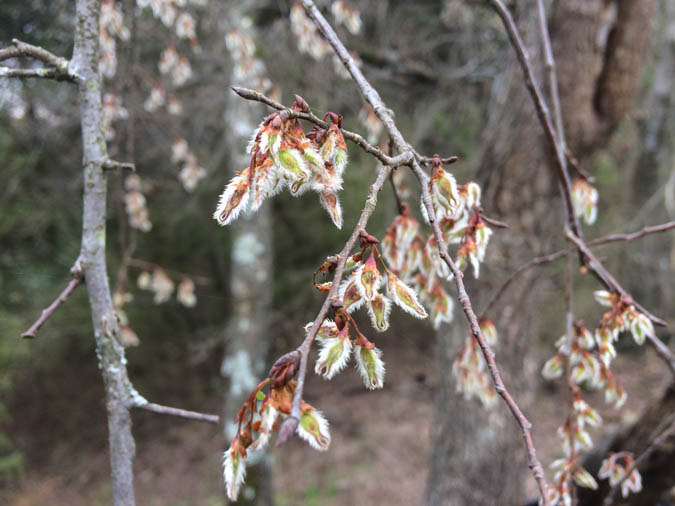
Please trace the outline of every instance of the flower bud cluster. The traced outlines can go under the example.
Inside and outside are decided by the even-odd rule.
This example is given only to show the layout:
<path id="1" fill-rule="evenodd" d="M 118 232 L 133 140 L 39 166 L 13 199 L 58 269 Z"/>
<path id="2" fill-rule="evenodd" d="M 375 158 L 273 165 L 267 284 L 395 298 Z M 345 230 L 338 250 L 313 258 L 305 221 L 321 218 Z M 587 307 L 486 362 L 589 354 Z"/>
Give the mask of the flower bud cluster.
<path id="1" fill-rule="evenodd" d="M 168 75 L 171 79 L 174 86 L 180 87 L 192 77 L 192 71 L 190 63 L 187 57 L 177 51 L 174 45 L 170 44 L 161 52 L 158 64 L 158 68 L 161 75 Z"/>
<path id="2" fill-rule="evenodd" d="M 141 231 L 146 232 L 151 231 L 152 225 L 149 219 L 144 192 L 143 184 L 140 177 L 136 174 L 128 174 L 125 180 L 125 186 L 126 192 L 124 197 L 126 210 L 130 226 Z"/>
<path id="3" fill-rule="evenodd" d="M 154 300 L 155 304 L 161 304 L 168 301 L 172 296 L 176 286 L 171 277 L 161 267 L 155 267 L 152 272 L 146 271 L 142 271 L 137 278 L 137 284 L 140 289 L 154 292 Z M 195 307 L 197 300 L 194 292 L 195 288 L 194 281 L 189 277 L 183 275 L 176 291 L 176 298 L 178 302 L 186 307 Z"/>
<path id="4" fill-rule="evenodd" d="M 543 367 L 542 374 L 547 379 L 560 378 L 567 369 L 572 396 L 571 412 L 567 422 L 558 429 L 565 458 L 555 462 L 550 466 L 560 469 L 575 469 L 574 473 L 566 474 L 559 470 L 554 478 L 555 486 L 551 500 L 552 504 L 571 504 L 570 477 L 580 486 L 597 488 L 597 484 L 590 474 L 576 466 L 580 453 L 590 450 L 594 445 L 586 427 L 596 427 L 602 424 L 601 416 L 583 398 L 580 386 L 604 389 L 606 402 L 618 408 L 626 402 L 626 392 L 611 368 L 611 364 L 616 355 L 614 344 L 622 332 L 630 332 L 638 345 L 643 344 L 647 336 L 654 336 L 653 324 L 647 316 L 636 309 L 630 297 L 607 291 L 596 291 L 593 296 L 601 304 L 610 308 L 602 317 L 594 334 L 580 322 L 575 323 L 572 336 L 563 336 L 556 342 L 557 352 Z M 624 452 L 609 457 L 604 461 L 598 477 L 609 478 L 611 487 L 618 483 L 632 465 L 632 456 Z M 638 492 L 641 488 L 641 477 L 635 470 L 621 485 L 624 497 L 631 491 Z"/>
<path id="5" fill-rule="evenodd" d="M 404 281 L 413 284 L 420 294 L 420 300 L 431 313 L 434 328 L 439 328 L 441 323 L 452 321 L 453 302 L 442 284 L 442 280 L 452 279 L 452 273 L 440 256 L 437 241 L 434 235 L 430 233 L 426 238 L 419 233 L 419 223 L 411 216 L 408 204 L 403 204 L 402 214 L 396 217 L 387 231 L 382 247 L 385 258 L 394 271 L 398 273 Z M 448 244 L 459 244 L 456 259 L 457 267 L 463 268 L 470 263 L 473 267 L 474 273 L 478 277 L 480 264 L 484 260 L 488 242 L 492 232 L 485 224 L 480 215 L 480 188 L 476 183 L 470 182 L 465 185 L 457 185 L 453 176 L 442 168 L 441 158 L 435 155 L 432 166 L 432 175 L 428 187 L 435 213 L 445 240 Z M 425 208 L 421 205 L 422 215 L 428 220 Z"/>
<path id="6" fill-rule="evenodd" d="M 572 192 L 571 197 L 575 215 L 578 217 L 582 217 L 587 224 L 591 225 L 595 223 L 597 216 L 598 190 L 592 186 L 586 178 L 578 177 L 572 182 Z"/>
<path id="7" fill-rule="evenodd" d="M 380 332 L 388 330 L 391 307 L 395 305 L 417 318 L 426 318 L 427 314 L 424 308 L 418 301 L 415 291 L 401 280 L 386 264 L 376 245 L 379 241 L 364 231 L 361 235 L 361 250 L 353 255 L 347 260 L 345 269 L 353 272 L 340 285 L 338 295 L 340 306 L 336 310 L 336 320 L 324 322 L 317 335 L 321 350 L 314 371 L 326 379 L 330 379 L 347 365 L 353 349 L 357 369 L 367 388 L 374 389 L 383 387 L 385 369 L 381 351 L 360 332 L 350 313 L 365 306 L 374 329 Z M 332 282 L 318 284 L 315 280 L 315 287 L 324 291 L 330 288 Z M 316 272 L 329 272 L 332 264 L 328 261 Z M 386 286 L 386 293 L 380 292 Z M 351 337 L 352 329 L 354 333 L 353 341 Z M 364 262 L 369 249 L 370 253 Z"/>
<path id="8" fill-rule="evenodd" d="M 225 188 L 214 215 L 219 224 L 226 225 L 234 221 L 244 209 L 256 211 L 265 199 L 275 195 L 286 188 L 294 197 L 311 190 L 318 192 L 320 202 L 338 228 L 342 227 L 342 211 L 337 194 L 342 187 L 343 175 L 347 162 L 347 147 L 341 131 L 341 116 L 329 112 L 324 118 L 330 120 L 330 125 L 326 130 L 316 127 L 306 135 L 298 120 L 286 111 L 270 114 L 255 131 L 247 150 L 251 157 L 250 166 L 236 175 Z M 309 111 L 308 106 L 301 97 L 297 97 L 290 111 Z"/>
<path id="9" fill-rule="evenodd" d="M 484 407 L 491 408 L 496 404 L 497 396 L 487 369 L 486 362 L 476 341 L 470 334 L 466 340 L 464 345 L 460 350 L 452 368 L 452 373 L 457 382 L 456 391 L 462 393 L 465 399 L 469 400 L 474 397 L 480 400 Z M 492 348 L 497 344 L 498 337 L 495 325 L 489 318 L 484 318 L 479 322 L 482 333 Z"/>
<path id="10" fill-rule="evenodd" d="M 603 460 L 598 475 L 600 479 L 608 479 L 611 487 L 615 486 L 621 482 L 621 491 L 623 498 L 626 498 L 630 492 L 637 494 L 642 490 L 642 479 L 640 474 L 635 467 L 635 462 L 633 456 L 630 452 L 610 453 L 607 458 Z M 632 469 L 630 475 L 624 479 L 627 472 Z"/>
<path id="11" fill-rule="evenodd" d="M 578 464 L 578 459 L 566 457 L 554 461 L 550 466 L 555 472 L 553 480 L 553 485 L 549 490 L 549 500 L 553 506 L 572 506 L 572 498 L 571 489 L 572 481 L 578 485 L 587 488 L 594 489 L 598 488 L 597 482 L 588 471 Z"/>
<path id="12" fill-rule="evenodd" d="M 180 137 L 173 141 L 171 160 L 174 163 L 182 163 L 184 164 L 179 173 L 179 179 L 186 191 L 191 192 L 195 190 L 197 185 L 207 174 L 205 169 L 200 166 L 195 155 L 190 149 L 186 140 Z"/>
<path id="13" fill-rule="evenodd" d="M 235 420 L 238 425 L 238 430 L 223 458 L 223 473 L 228 499 L 235 501 L 244 482 L 246 471 L 246 461 L 251 451 L 258 452 L 264 450 L 271 438 L 272 433 L 278 430 L 282 422 L 291 412 L 294 394 L 297 384 L 293 378 L 297 371 L 300 359 L 300 353 L 296 351 L 282 356 L 272 367 L 267 378 L 257 386 L 239 411 Z M 301 401 L 300 416 L 296 430 L 297 434 L 316 450 L 323 451 L 329 447 L 331 439 L 327 420 L 321 412 L 306 402 Z"/>
<path id="14" fill-rule="evenodd" d="M 122 105 L 122 101 L 120 97 L 113 93 L 106 93 L 103 98 L 102 118 L 105 137 L 107 141 L 114 139 L 116 134 L 114 127 L 112 126 L 113 122 L 122 119 L 126 119 L 128 116 L 128 110 Z"/>
<path id="15" fill-rule="evenodd" d="M 243 17 L 239 22 L 239 27 L 233 29 L 228 32 L 225 38 L 226 46 L 233 61 L 232 77 L 234 82 L 241 83 L 262 93 L 266 92 L 273 86 L 270 80 L 266 75 L 266 69 L 263 61 L 255 55 L 255 44 L 251 37 L 247 34 L 247 30 L 253 26 L 252 20 L 248 17 Z"/>
<path id="16" fill-rule="evenodd" d="M 110 78 L 115 75 L 117 67 L 116 38 L 125 41 L 129 39 L 130 33 L 123 21 L 123 15 L 119 7 L 114 0 L 103 0 L 101 4 L 100 29 L 99 35 L 100 53 L 101 53 L 99 65 L 101 73 L 106 77 Z"/>

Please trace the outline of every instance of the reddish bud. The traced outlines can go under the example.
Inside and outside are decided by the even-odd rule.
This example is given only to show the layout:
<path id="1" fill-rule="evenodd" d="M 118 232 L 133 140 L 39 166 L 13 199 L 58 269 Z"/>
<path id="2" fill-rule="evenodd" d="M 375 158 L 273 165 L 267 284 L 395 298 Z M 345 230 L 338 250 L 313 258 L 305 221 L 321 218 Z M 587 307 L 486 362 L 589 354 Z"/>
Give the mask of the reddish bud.
<path id="1" fill-rule="evenodd" d="M 301 354 L 297 349 L 280 357 L 272 366 L 268 375 L 271 381 L 271 388 L 278 388 L 288 384 L 288 382 L 292 380 L 296 373 L 301 359 Z"/>

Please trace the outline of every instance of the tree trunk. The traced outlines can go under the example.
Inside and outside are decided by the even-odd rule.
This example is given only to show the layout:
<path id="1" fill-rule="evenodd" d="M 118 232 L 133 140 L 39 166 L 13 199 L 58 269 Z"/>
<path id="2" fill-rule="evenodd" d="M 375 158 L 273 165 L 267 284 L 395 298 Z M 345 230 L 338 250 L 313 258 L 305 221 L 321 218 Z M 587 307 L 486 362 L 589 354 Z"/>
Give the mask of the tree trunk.
<path id="1" fill-rule="evenodd" d="M 78 263 L 82 268 L 89 296 L 96 343 L 96 349 L 105 387 L 108 418 L 110 456 L 114 505 L 119 506 L 134 506 L 133 465 L 135 446 L 131 430 L 131 422 L 129 410 L 134 391 L 128 379 L 123 346 L 118 343 L 119 328 L 113 306 L 108 280 L 106 261 L 106 207 L 107 181 L 103 166 L 107 153 L 102 120 L 101 95 L 101 83 L 99 71 L 99 34 L 100 0 L 78 0 L 77 6 L 74 54 L 69 68 L 80 76 L 79 93 L 83 146 L 84 180 L 83 230 L 81 251 Z"/>
<path id="2" fill-rule="evenodd" d="M 222 366 L 222 374 L 229 378 L 229 388 L 225 399 L 224 428 L 227 442 L 236 435 L 236 426 L 233 421 L 238 411 L 260 380 L 265 377 L 269 365 L 267 361 L 269 346 L 272 339 L 269 322 L 273 291 L 273 236 L 269 203 L 265 203 L 256 213 L 245 213 L 232 225 L 231 280 L 232 317 L 228 324 L 226 335 L 226 354 Z M 240 171 L 249 165 L 250 159 L 244 150 L 265 112 L 260 105 L 244 100 L 230 92 L 226 116 L 227 140 L 232 154 L 229 158 L 232 170 Z M 248 461 L 253 464 L 248 468 L 246 483 L 237 504 L 268 506 L 274 503 L 273 496 L 271 458 L 266 454 L 258 458 L 252 454 Z M 240 5 L 229 10 L 230 29 L 239 30 L 245 37 L 255 38 L 255 26 L 244 26 L 245 6 Z M 247 75 L 243 83 L 241 74 L 235 78 L 240 80 L 234 84 L 254 88 L 262 74 Z"/>
<path id="3" fill-rule="evenodd" d="M 650 0 L 627 0 L 609 4 L 603 0 L 566 0 L 556 3 L 551 20 L 551 33 L 558 71 L 561 103 L 569 147 L 583 159 L 604 145 L 629 106 L 640 75 L 639 55 L 645 51 L 649 37 L 649 22 L 654 2 Z M 499 81 L 495 104 L 499 109 L 488 126 L 483 142 L 486 147 L 476 175 L 484 190 L 483 204 L 488 213 L 510 224 L 510 230 L 494 234 L 486 272 L 511 272 L 532 257 L 552 250 L 555 243 L 562 244 L 562 204 L 557 196 L 558 188 L 551 160 L 551 148 L 547 145 L 523 80 L 522 71 L 512 56 L 505 78 Z M 454 338 L 439 337 L 439 368 L 441 376 L 433 434 L 433 453 L 427 496 L 428 506 L 483 504 L 521 504 L 525 503 L 524 484 L 527 477 L 526 457 L 518 431 L 506 407 L 500 403 L 490 412 L 474 404 L 468 405 L 455 391 L 455 384 L 449 377 L 458 346 L 463 342 L 465 331 L 454 331 Z M 550 284 L 541 271 L 531 271 L 512 287 L 490 317 L 495 321 L 500 335 L 496 353 L 505 381 L 532 422 L 536 385 L 541 382 L 535 349 L 541 312 L 549 301 Z M 519 25 L 533 62 L 540 62 L 536 9 L 532 2 L 519 1 Z M 489 294 L 500 284 L 482 280 L 476 293 Z M 544 336 L 552 342 L 565 328 L 561 317 L 559 329 Z M 610 29 L 605 43 L 598 45 L 599 32 Z M 617 16 L 609 18 L 607 9 L 614 8 Z M 621 83 L 615 79 L 622 68 Z"/>

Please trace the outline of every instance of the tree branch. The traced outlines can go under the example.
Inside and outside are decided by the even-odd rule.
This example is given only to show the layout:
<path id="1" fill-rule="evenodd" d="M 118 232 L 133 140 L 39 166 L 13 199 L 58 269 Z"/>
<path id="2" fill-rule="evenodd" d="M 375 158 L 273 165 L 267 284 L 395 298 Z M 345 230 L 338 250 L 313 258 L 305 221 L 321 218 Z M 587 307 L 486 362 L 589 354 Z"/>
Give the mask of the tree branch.
<path id="1" fill-rule="evenodd" d="M 549 506 L 548 489 L 542 467 L 536 456 L 536 452 L 530 433 L 531 424 L 525 417 L 505 386 L 494 358 L 494 354 L 483 335 L 462 280 L 462 274 L 447 253 L 447 248 L 435 216 L 429 193 L 426 191 L 428 179 L 417 158 L 413 158 L 410 164 L 423 189 L 423 201 L 436 237 L 440 256 L 453 273 L 458 292 L 458 298 L 469 323 L 473 337 L 478 343 L 485 359 L 495 388 L 508 406 L 521 429 L 528 455 L 528 464 L 538 485 L 542 504 Z M 332 28 L 311 0 L 303 0 L 302 3 L 308 15 L 332 47 L 351 75 L 365 100 L 369 103 L 380 120 L 400 153 L 411 152 L 411 149 L 394 122 L 393 114 L 385 105 L 378 93 L 365 78 L 347 50 Z M 294 402 L 300 402 L 299 398 L 294 398 Z"/>
<path id="2" fill-rule="evenodd" d="M 37 332 L 46 321 L 56 310 L 72 293 L 79 285 L 83 279 L 83 273 L 79 262 L 76 262 L 75 266 L 71 269 L 71 274 L 72 278 L 64 289 L 54 301 L 46 308 L 42 312 L 40 316 L 31 326 L 28 330 L 21 334 L 21 338 L 34 338 Z"/>
<path id="3" fill-rule="evenodd" d="M 141 402 L 136 402 L 132 405 L 134 407 L 160 414 L 173 416 L 215 424 L 219 424 L 219 416 L 217 415 L 207 414 L 161 405 L 154 403 L 146 402 L 145 403 Z"/>
<path id="4" fill-rule="evenodd" d="M 0 77 L 34 78 L 47 78 L 76 82 L 81 78 L 76 72 L 72 72 L 69 68 L 69 61 L 64 58 L 57 56 L 43 48 L 19 41 L 18 39 L 12 39 L 12 46 L 6 48 L 0 49 L 0 61 L 13 58 L 24 57 L 30 57 L 40 61 L 52 68 L 28 69 L 16 69 L 5 67 L 0 67 Z"/>

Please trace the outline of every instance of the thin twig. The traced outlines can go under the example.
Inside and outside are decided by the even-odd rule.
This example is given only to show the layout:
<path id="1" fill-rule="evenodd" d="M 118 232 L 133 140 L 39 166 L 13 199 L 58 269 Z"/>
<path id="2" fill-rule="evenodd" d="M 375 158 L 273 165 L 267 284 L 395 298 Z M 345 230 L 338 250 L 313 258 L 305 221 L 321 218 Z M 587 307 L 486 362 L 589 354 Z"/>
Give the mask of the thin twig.
<path id="1" fill-rule="evenodd" d="M 528 462 L 538 486 L 542 504 L 549 506 L 548 489 L 542 467 L 536 456 L 536 452 L 530 433 L 531 424 L 526 418 L 504 385 L 492 351 L 483 335 L 462 280 L 462 274 L 447 253 L 447 248 L 435 216 L 429 193 L 423 190 L 423 201 L 436 237 L 440 256 L 453 273 L 458 292 L 458 298 L 470 326 L 472 334 L 478 343 L 486 361 L 495 389 L 507 404 L 521 429 L 528 455 Z M 329 24 L 311 0 L 302 0 L 305 10 L 348 70 L 364 98 L 370 105 L 387 130 L 400 153 L 411 152 L 408 144 L 394 122 L 393 114 L 385 105 L 378 93 L 366 79 L 354 62 L 352 57 Z M 427 186 L 428 178 L 417 159 L 413 158 L 411 162 L 412 169 L 424 190 Z M 294 402 L 301 402 L 299 398 L 294 398 Z"/>
<path id="2" fill-rule="evenodd" d="M 585 243 L 589 246 L 595 246 L 613 242 L 623 241 L 630 242 L 651 234 L 664 232 L 675 228 L 675 221 L 671 221 L 663 224 L 645 227 L 641 230 L 632 233 L 620 234 L 611 234 Z"/>
<path id="3" fill-rule="evenodd" d="M 102 165 L 103 169 L 108 170 L 117 170 L 117 169 L 130 171 L 131 172 L 135 172 L 136 170 L 135 164 L 130 162 L 120 162 L 109 158 L 104 161 Z"/>
<path id="4" fill-rule="evenodd" d="M 526 271 L 533 267 L 555 261 L 565 257 L 568 253 L 572 252 L 577 248 L 567 248 L 552 253 L 534 258 L 517 268 L 495 293 L 486 306 L 482 314 L 485 315 L 503 295 L 514 280 Z M 612 234 L 588 241 L 585 245 L 592 247 L 603 245 L 614 242 L 630 242 L 646 236 L 652 234 L 663 232 L 675 228 L 675 221 L 671 221 L 663 224 L 646 227 L 638 231 L 632 233 L 618 234 Z"/>
<path id="5" fill-rule="evenodd" d="M 392 168 L 387 165 L 381 165 L 375 181 L 370 187 L 365 206 L 357 223 L 344 247 L 336 257 L 337 263 L 331 287 L 321 308 L 302 344 L 297 349 L 301 354 L 301 358 L 297 376 L 297 384 L 294 395 L 292 409 L 289 417 L 285 420 L 280 429 L 276 444 L 280 445 L 285 443 L 295 432 L 300 418 L 300 409 L 311 345 L 333 302 L 337 295 L 344 271 L 346 261 L 355 245 L 360 233 L 365 230 L 367 223 L 377 204 L 377 195 L 386 181 Z"/>
<path id="6" fill-rule="evenodd" d="M 531 268 L 558 260 L 565 257 L 570 252 L 574 251 L 574 248 L 567 248 L 569 249 L 560 250 L 550 254 L 533 258 L 516 269 L 494 294 L 486 305 L 482 314 L 483 318 L 501 298 L 509 287 L 518 277 Z"/>
<path id="7" fill-rule="evenodd" d="M 640 464 L 650 456 L 653 451 L 657 449 L 675 429 L 675 414 L 673 414 L 665 425 L 665 428 L 661 434 L 653 440 L 641 454 L 634 460 L 632 465 L 623 476 L 609 491 L 603 502 L 603 506 L 611 506 L 615 499 L 616 495 L 622 484 Z"/>
<path id="8" fill-rule="evenodd" d="M 511 227 L 506 223 L 487 216 L 483 211 L 481 207 L 481 209 L 479 209 L 479 213 L 482 220 L 488 224 L 496 228 L 504 229 L 508 229 Z"/>
<path id="9" fill-rule="evenodd" d="M 75 267 L 71 270 L 72 278 L 64 289 L 54 301 L 46 308 L 42 312 L 40 316 L 31 326 L 28 330 L 21 334 L 21 338 L 34 338 L 37 332 L 46 321 L 56 310 L 72 293 L 83 280 L 83 273 L 78 263 L 76 263 Z"/>
<path id="10" fill-rule="evenodd" d="M 219 424 L 219 416 L 217 415 L 207 414 L 165 406 L 154 403 L 147 402 L 145 403 L 139 402 L 134 404 L 134 407 L 154 412 L 160 414 L 168 415 L 215 424 Z"/>

